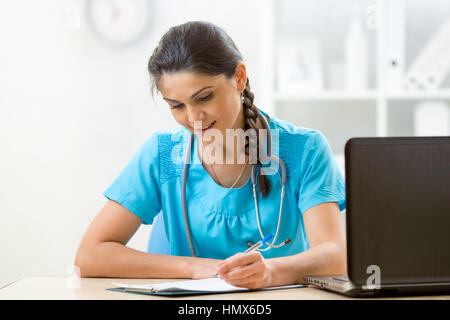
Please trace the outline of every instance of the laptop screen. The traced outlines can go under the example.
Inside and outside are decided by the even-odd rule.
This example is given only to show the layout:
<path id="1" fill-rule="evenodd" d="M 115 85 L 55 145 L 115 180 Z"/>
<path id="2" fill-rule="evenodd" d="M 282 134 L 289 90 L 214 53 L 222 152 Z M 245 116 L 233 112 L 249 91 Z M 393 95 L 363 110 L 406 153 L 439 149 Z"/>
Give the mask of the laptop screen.
<path id="1" fill-rule="evenodd" d="M 345 152 L 347 207 L 346 213 L 348 273 L 350 280 L 358 284 L 365 284 L 374 266 L 379 267 L 381 284 L 439 282 L 450 281 L 450 137 L 381 137 L 379 138 L 351 138 L 346 145 Z"/>

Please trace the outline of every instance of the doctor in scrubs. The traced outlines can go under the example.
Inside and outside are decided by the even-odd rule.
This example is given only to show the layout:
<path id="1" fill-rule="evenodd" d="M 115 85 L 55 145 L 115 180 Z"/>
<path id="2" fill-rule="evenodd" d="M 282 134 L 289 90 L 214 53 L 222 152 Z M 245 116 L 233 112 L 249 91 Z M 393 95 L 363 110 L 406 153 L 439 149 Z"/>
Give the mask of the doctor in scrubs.
<path id="1" fill-rule="evenodd" d="M 224 30 L 210 23 L 197 21 L 173 27 L 164 35 L 150 57 L 148 65 L 153 90 L 159 93 L 166 102 L 174 118 L 180 125 L 177 129 L 156 131 L 145 142 L 103 193 L 107 200 L 90 225 L 79 246 L 75 261 L 82 277 L 151 278 L 187 278 L 198 279 L 218 276 L 233 285 L 253 289 L 278 285 L 301 284 L 303 275 L 346 274 L 346 242 L 340 211 L 345 209 L 345 183 L 332 155 L 328 141 L 320 131 L 297 126 L 284 120 L 271 116 L 255 105 L 246 68 L 241 54 L 232 40 Z M 255 204 L 250 176 L 253 163 L 250 157 L 249 138 L 244 148 L 227 136 L 227 130 L 255 130 L 258 134 L 264 127 L 257 115 L 258 109 L 268 122 L 272 138 L 273 153 L 284 161 L 287 173 L 277 245 L 287 238 L 291 240 L 289 244 L 265 251 L 254 251 L 243 254 L 250 244 L 261 240 L 255 210 Z M 267 235 L 276 233 L 279 215 L 281 189 L 279 172 L 266 173 L 260 151 L 267 151 L 267 143 L 258 135 L 256 164 L 261 164 L 258 170 L 257 197 L 261 230 Z M 152 224 L 157 214 L 164 222 L 164 232 L 168 241 L 167 254 L 143 252 L 127 247 L 127 243 L 141 224 Z M 181 185 L 184 157 L 192 132 L 194 137 L 186 185 L 186 203 L 193 244 L 197 256 L 192 256 L 188 242 L 182 211 Z M 206 134 L 212 129 L 224 138 L 216 141 Z M 215 152 L 205 152 L 214 140 Z"/>

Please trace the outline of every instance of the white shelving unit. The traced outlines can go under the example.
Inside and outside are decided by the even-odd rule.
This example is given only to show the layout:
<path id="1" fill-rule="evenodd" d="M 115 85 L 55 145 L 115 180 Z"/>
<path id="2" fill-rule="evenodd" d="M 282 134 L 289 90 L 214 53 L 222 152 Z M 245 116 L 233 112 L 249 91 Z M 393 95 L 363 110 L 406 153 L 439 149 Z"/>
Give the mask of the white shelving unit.
<path id="1" fill-rule="evenodd" d="M 403 123 L 394 123 L 395 119 L 402 118 L 410 120 L 415 105 L 421 101 L 438 100 L 450 102 L 450 88 L 444 88 L 430 92 L 413 91 L 415 92 L 390 91 L 386 88 L 388 59 L 387 54 L 387 34 L 393 30 L 388 30 L 387 18 L 391 5 L 385 0 L 361 0 L 362 8 L 369 6 L 378 8 L 378 22 L 376 30 L 370 30 L 372 54 L 371 69 L 372 82 L 367 90 L 356 92 L 351 92 L 344 89 L 330 89 L 325 86 L 325 90 L 318 92 L 309 92 L 293 91 L 287 92 L 279 91 L 276 87 L 277 70 L 276 63 L 276 52 L 277 38 L 288 31 L 290 35 L 314 33 L 309 30 L 286 30 L 286 20 L 292 20 L 291 25 L 296 25 L 295 19 L 301 19 L 322 10 L 333 10 L 340 6 L 350 6 L 351 2 L 337 2 L 325 0 L 317 1 L 263 0 L 260 12 L 261 29 L 260 48 L 262 53 L 260 65 L 264 75 L 261 80 L 261 93 L 258 93 L 258 99 L 263 108 L 276 116 L 292 120 L 296 124 L 321 130 L 329 139 L 336 157 L 343 160 L 343 152 L 346 139 L 355 136 L 387 136 L 398 135 L 399 130 L 391 129 L 401 127 Z M 402 32 L 405 45 L 405 53 L 409 55 L 406 36 L 409 27 L 414 26 L 414 21 L 408 21 L 407 5 L 417 5 L 430 6 L 426 1 L 417 1 L 388 0 L 398 2 L 395 13 L 399 21 L 406 21 L 397 32 Z M 323 25 L 330 29 L 334 28 L 347 29 L 349 17 L 342 18 L 340 25 L 333 26 L 334 21 L 323 16 L 323 20 L 318 22 L 322 36 L 328 32 Z M 350 113 L 346 105 L 357 113 L 368 114 L 360 120 L 366 122 L 358 124 L 364 130 L 352 131 L 352 125 L 360 119 L 349 119 Z M 308 109 L 309 115 L 314 108 L 321 109 L 309 124 L 305 125 L 302 110 Z M 412 125 L 408 124 L 408 129 L 403 130 L 404 135 L 413 135 Z M 334 40 L 344 49 L 345 38 Z M 334 54 L 342 58 L 342 52 L 327 52 L 328 58 Z M 327 118 L 328 113 L 335 117 L 334 123 Z M 398 112 L 404 112 L 405 116 L 392 116 Z M 340 108 L 342 113 L 334 113 L 333 108 Z M 430 37 L 435 29 L 427 30 Z M 447 5 L 441 0 L 440 5 Z M 339 137 L 334 140 L 334 136 Z"/>
<path id="2" fill-rule="evenodd" d="M 359 100 L 376 100 L 378 92 L 375 90 L 371 90 L 356 92 L 350 92 L 342 90 L 327 90 L 322 92 L 287 92 L 275 91 L 274 96 L 275 102 L 282 101 L 287 101 L 291 100 L 298 101 L 306 101 L 310 100 L 319 101 L 336 101 Z"/>

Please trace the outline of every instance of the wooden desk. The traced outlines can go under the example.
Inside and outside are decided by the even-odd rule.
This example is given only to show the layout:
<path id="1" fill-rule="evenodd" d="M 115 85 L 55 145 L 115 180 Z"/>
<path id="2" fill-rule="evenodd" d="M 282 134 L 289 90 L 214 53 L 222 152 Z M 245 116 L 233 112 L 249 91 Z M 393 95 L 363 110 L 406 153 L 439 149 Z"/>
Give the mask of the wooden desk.
<path id="1" fill-rule="evenodd" d="M 238 293 L 198 295 L 178 297 L 167 297 L 126 293 L 104 290 L 113 287 L 112 282 L 143 284 L 150 283 L 156 283 L 172 281 L 181 281 L 178 279 L 123 279 L 101 278 L 86 278 L 56 277 L 31 277 L 18 280 L 0 288 L 0 300 L 24 300 L 32 300 L 36 299 L 45 300 L 87 300 L 91 299 L 112 300 L 144 300 L 165 299 L 172 300 L 176 299 L 215 300 L 324 300 L 343 300 L 351 298 L 311 287 L 280 290 Z M 404 297 L 388 298 L 391 299 L 429 299 L 450 300 L 450 295 L 442 295 L 440 296 Z"/>

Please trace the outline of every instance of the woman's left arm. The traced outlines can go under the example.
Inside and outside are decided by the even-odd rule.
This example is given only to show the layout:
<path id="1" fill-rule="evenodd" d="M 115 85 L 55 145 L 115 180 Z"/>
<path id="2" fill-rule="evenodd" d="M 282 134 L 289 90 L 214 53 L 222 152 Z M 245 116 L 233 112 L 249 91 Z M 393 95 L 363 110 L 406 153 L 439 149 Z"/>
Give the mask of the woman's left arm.
<path id="1" fill-rule="evenodd" d="M 231 284 L 252 289 L 273 286 L 296 284 L 303 284 L 303 275 L 341 275 L 346 274 L 346 242 L 344 229 L 338 205 L 334 202 L 328 202 L 313 207 L 307 210 L 303 215 L 306 234 L 310 245 L 310 249 L 298 254 L 285 257 L 266 259 L 258 252 L 253 252 L 246 254 L 237 254 L 225 260 L 218 265 L 219 276 Z"/>

